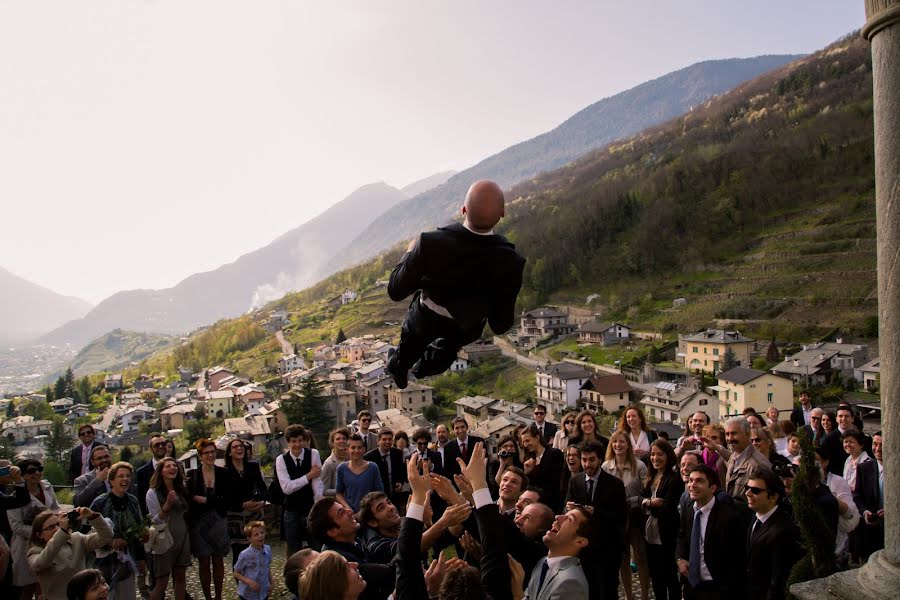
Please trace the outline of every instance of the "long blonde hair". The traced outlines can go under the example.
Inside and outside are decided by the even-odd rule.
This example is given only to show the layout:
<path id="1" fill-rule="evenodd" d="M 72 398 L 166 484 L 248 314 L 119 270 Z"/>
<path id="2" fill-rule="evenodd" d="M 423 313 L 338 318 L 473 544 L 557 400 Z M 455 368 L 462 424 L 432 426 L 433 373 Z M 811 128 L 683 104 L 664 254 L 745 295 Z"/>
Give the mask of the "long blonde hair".
<path id="1" fill-rule="evenodd" d="M 613 450 L 613 443 L 620 438 L 626 439 L 627 448 L 625 458 L 626 467 L 634 472 L 637 472 L 637 465 L 630 434 L 630 431 L 625 431 L 618 429 L 611 434 L 605 457 L 605 460 L 615 459 L 615 454 Z"/>
<path id="2" fill-rule="evenodd" d="M 300 576 L 299 585 L 300 597 L 304 600 L 338 600 L 343 598 L 348 588 L 347 577 L 347 567 L 348 561 L 342 556 L 336 552 L 329 550 L 320 553 L 306 568 Z"/>

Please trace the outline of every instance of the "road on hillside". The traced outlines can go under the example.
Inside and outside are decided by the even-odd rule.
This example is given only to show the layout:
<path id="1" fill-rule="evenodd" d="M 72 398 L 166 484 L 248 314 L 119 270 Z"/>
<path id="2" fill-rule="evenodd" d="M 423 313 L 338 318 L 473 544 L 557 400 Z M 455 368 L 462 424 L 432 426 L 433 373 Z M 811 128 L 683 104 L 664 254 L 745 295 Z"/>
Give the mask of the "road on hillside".
<path id="1" fill-rule="evenodd" d="M 293 345 L 289 342 L 285 340 L 282 329 L 275 332 L 275 336 L 281 346 L 283 354 L 289 355 L 294 353 Z"/>
<path id="2" fill-rule="evenodd" d="M 494 336 L 494 343 L 500 348 L 502 355 L 512 358 L 521 366 L 535 370 L 547 366 L 547 359 L 536 359 L 522 355 L 507 341 L 498 336 Z M 556 361 L 551 361 L 551 364 L 555 364 Z"/>
<path id="3" fill-rule="evenodd" d="M 114 397 L 113 401 L 103 414 L 101 419 L 96 426 L 102 431 L 108 432 L 118 413 L 119 407 Z"/>

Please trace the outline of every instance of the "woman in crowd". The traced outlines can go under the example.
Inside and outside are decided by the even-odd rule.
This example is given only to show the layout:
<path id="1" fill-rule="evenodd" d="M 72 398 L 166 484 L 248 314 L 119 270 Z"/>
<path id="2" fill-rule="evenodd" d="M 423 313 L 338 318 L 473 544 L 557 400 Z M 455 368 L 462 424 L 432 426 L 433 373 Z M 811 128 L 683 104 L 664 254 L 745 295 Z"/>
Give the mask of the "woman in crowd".
<path id="1" fill-rule="evenodd" d="M 569 410 L 564 413 L 562 420 L 562 425 L 555 434 L 551 446 L 562 451 L 569 447 L 569 439 L 573 434 L 575 428 L 575 424 L 578 412 L 574 410 Z"/>
<path id="2" fill-rule="evenodd" d="M 531 424 L 521 432 L 520 437 L 521 445 L 525 452 L 526 459 L 523 464 L 523 470 L 528 477 L 530 484 L 539 487 L 543 490 L 544 503 L 555 511 L 561 510 L 565 496 L 560 488 L 565 459 L 562 452 L 553 448 L 548 448 L 539 430 L 536 425 Z"/>
<path id="3" fill-rule="evenodd" d="M 821 419 L 821 425 L 826 435 L 833 431 L 837 428 L 836 414 L 832 411 L 827 411 L 822 414 Z"/>
<path id="4" fill-rule="evenodd" d="M 42 478 L 43 466 L 37 459 L 22 460 L 18 465 L 30 496 L 30 503 L 24 507 L 7 511 L 7 515 L 13 536 L 11 544 L 12 580 L 13 586 L 22 588 L 21 599 L 28 600 L 37 593 L 37 579 L 27 565 L 26 556 L 32 534 L 32 525 L 36 516 L 45 510 L 58 512 L 60 508 L 51 484 Z"/>
<path id="5" fill-rule="evenodd" d="M 124 462 L 117 462 L 110 467 L 107 478 L 111 491 L 96 497 L 90 508 L 110 521 L 113 526 L 112 540 L 103 552 L 99 552 L 94 565 L 101 570 L 105 579 L 113 590 L 113 597 L 117 600 L 134 600 L 136 596 L 135 591 L 135 565 L 146 560 L 146 554 L 143 544 L 145 540 L 138 532 L 142 529 L 143 519 L 138 499 L 128 492 L 132 482 L 134 469 L 131 464 Z"/>
<path id="6" fill-rule="evenodd" d="M 715 450 L 726 445 L 724 426 L 718 423 L 714 423 L 705 426 L 702 432 L 703 448 L 700 454 L 702 461 L 719 473 L 719 490 L 724 489 L 727 470 L 727 464 L 726 459 Z"/>
<path id="7" fill-rule="evenodd" d="M 864 449 L 865 438 L 859 430 L 851 428 L 842 434 L 843 449 L 848 456 L 844 463 L 843 476 L 851 491 L 854 502 L 863 521 L 850 536 L 850 553 L 857 562 L 865 562 L 878 545 L 869 528 L 864 525 L 868 516 L 869 520 L 879 509 L 879 472 L 877 464 Z"/>
<path id="8" fill-rule="evenodd" d="M 631 431 L 619 429 L 613 433 L 601 469 L 623 481 L 628 508 L 628 522 L 626 532 L 626 550 L 620 572 L 627 600 L 633 600 L 631 561 L 632 555 L 637 566 L 640 580 L 642 600 L 649 600 L 650 575 L 648 566 L 644 536 L 644 517 L 641 507 L 643 490 L 646 485 L 649 471 L 643 461 L 637 459 L 631 444 L 633 437 Z"/>
<path id="9" fill-rule="evenodd" d="M 631 445 L 634 451 L 634 455 L 641 460 L 646 460 L 649 454 L 650 445 L 656 438 L 656 434 L 649 429 L 646 418 L 641 408 L 634 406 L 629 406 L 624 412 L 618 425 L 618 430 L 629 433 L 631 437 Z M 610 452 L 607 450 L 607 456 Z"/>
<path id="10" fill-rule="evenodd" d="M 113 532 L 101 515 L 86 507 L 80 507 L 73 511 L 78 513 L 79 521 L 71 524 L 66 512 L 43 511 L 35 517 L 32 527 L 31 544 L 27 554 L 27 565 L 37 575 L 43 600 L 66 600 L 66 591 L 69 579 L 86 567 L 86 558 L 96 550 L 106 545 L 112 540 Z M 86 535 L 76 531 L 80 519 L 87 519 L 96 530 Z"/>
<path id="11" fill-rule="evenodd" d="M 772 440 L 775 452 L 783 454 L 787 451 L 787 436 L 785 431 L 784 431 L 780 422 L 776 420 L 776 421 L 768 425 L 766 429 Z"/>
<path id="12" fill-rule="evenodd" d="M 769 425 L 779 422 L 779 411 L 777 407 L 772 406 L 767 409 L 765 413 L 766 417 L 766 424 Z"/>
<path id="13" fill-rule="evenodd" d="M 564 497 L 567 492 L 571 478 L 579 473 L 583 470 L 581 462 L 581 455 L 578 445 L 570 444 L 565 450 L 565 458 L 566 468 L 561 479 L 561 484 L 560 488 Z"/>
<path id="14" fill-rule="evenodd" d="M 588 410 L 584 410 L 576 417 L 575 426 L 573 433 L 569 440 L 569 444 L 579 444 L 584 441 L 591 441 L 599 443 L 603 449 L 604 455 L 608 444 L 608 439 L 604 437 L 600 434 L 599 427 L 594 413 Z"/>
<path id="15" fill-rule="evenodd" d="M 299 596 L 304 600 L 357 600 L 366 587 L 366 583 L 359 573 L 357 563 L 348 561 L 335 551 L 326 551 L 319 554 L 306 568 L 300 578 L 299 587 L 300 592 Z"/>
<path id="16" fill-rule="evenodd" d="M 765 457 L 769 460 L 773 469 L 777 466 L 790 464 L 790 461 L 784 456 L 778 453 L 774 442 L 767 428 L 752 428 L 750 439 L 753 446 Z"/>
<path id="17" fill-rule="evenodd" d="M 849 559 L 849 533 L 854 531 L 859 524 L 860 516 L 858 509 L 853 499 L 852 491 L 844 478 L 829 471 L 829 459 L 823 449 L 816 447 L 815 452 L 821 471 L 825 477 L 824 482 L 837 501 L 839 515 L 838 528 L 836 534 L 835 555 L 839 568 L 846 569 Z"/>
<path id="18" fill-rule="evenodd" d="M 187 478 L 188 497 L 190 501 L 188 518 L 190 538 L 191 553 L 199 559 L 199 577 L 206 600 L 213 600 L 212 589 L 215 589 L 215 600 L 221 600 L 224 580 L 224 558 L 230 550 L 230 540 L 227 529 L 226 512 L 232 487 L 228 470 L 215 464 L 217 449 L 215 444 L 211 439 L 201 438 L 195 445 L 200 457 L 200 467 L 189 472 Z"/>
<path id="19" fill-rule="evenodd" d="M 523 468 L 519 446 L 515 438 L 508 435 L 499 440 L 497 458 L 490 463 L 489 468 L 489 482 L 494 483 L 490 486 L 495 494 L 498 489 L 501 479 L 507 468 L 512 466 L 520 468 Z"/>
<path id="20" fill-rule="evenodd" d="M 331 431 L 329 435 L 329 444 L 332 449 L 331 453 L 323 463 L 320 476 L 324 487 L 324 495 L 335 497 L 336 472 L 339 465 L 348 461 L 348 443 L 351 433 L 348 427 L 341 427 Z"/>
<path id="21" fill-rule="evenodd" d="M 355 513 L 359 511 L 359 505 L 363 496 L 373 491 L 384 491 L 379 469 L 375 463 L 367 461 L 363 458 L 365 452 L 362 438 L 357 434 L 352 434 L 349 440 L 349 461 L 338 466 L 335 487 L 337 500 Z"/>
<path id="22" fill-rule="evenodd" d="M 239 438 L 230 440 L 226 449 L 225 465 L 232 487 L 229 496 L 229 504 L 227 516 L 228 530 L 232 552 L 232 567 L 240 553 L 250 545 L 244 530 L 246 524 L 252 521 L 262 520 L 267 488 L 258 462 L 250 460 L 252 446 Z"/>
<path id="23" fill-rule="evenodd" d="M 642 507 L 648 516 L 645 531 L 649 569 L 655 597 L 659 600 L 679 600 L 681 593 L 675 562 L 675 545 L 679 527 L 678 504 L 684 489 L 682 479 L 674 469 L 678 463 L 672 448 L 667 442 L 658 440 L 651 444 L 649 478 L 644 490 Z"/>
<path id="24" fill-rule="evenodd" d="M 766 426 L 764 419 L 754 412 L 744 415 L 750 425 L 751 429 L 756 428 L 760 429 L 764 429 Z"/>
<path id="25" fill-rule="evenodd" d="M 86 569 L 73 576 L 67 585 L 66 592 L 66 597 L 70 600 L 106 600 L 108 597 L 109 587 L 104 579 L 103 574 L 98 569 Z"/>
<path id="26" fill-rule="evenodd" d="M 166 456 L 177 459 L 177 451 L 173 440 L 166 440 Z"/>
<path id="27" fill-rule="evenodd" d="M 403 457 L 404 461 L 408 460 L 414 450 L 410 446 L 408 434 L 402 430 L 398 430 L 394 436 L 394 447 L 401 450 L 403 453 Z"/>
<path id="28" fill-rule="evenodd" d="M 188 530 L 185 518 L 189 506 L 188 493 L 184 481 L 184 473 L 180 463 L 172 457 L 166 457 L 157 463 L 146 497 L 148 512 L 155 524 L 166 526 L 173 539 L 173 545 L 165 553 L 152 555 L 152 572 L 156 579 L 151 594 L 151 600 L 162 600 L 171 574 L 173 581 L 175 600 L 184 600 L 186 584 L 186 569 L 191 563 L 191 557 Z"/>

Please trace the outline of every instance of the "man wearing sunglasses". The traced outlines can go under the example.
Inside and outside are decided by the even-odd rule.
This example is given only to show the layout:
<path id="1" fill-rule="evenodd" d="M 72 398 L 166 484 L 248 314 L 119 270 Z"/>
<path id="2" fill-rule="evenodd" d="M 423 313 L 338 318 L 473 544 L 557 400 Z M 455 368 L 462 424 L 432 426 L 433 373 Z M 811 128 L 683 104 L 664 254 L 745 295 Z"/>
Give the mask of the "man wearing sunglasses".
<path id="1" fill-rule="evenodd" d="M 146 494 L 150 487 L 150 481 L 155 471 L 157 465 L 166 455 L 167 440 L 162 434 L 156 434 L 151 436 L 149 441 L 151 452 L 153 457 L 150 462 L 143 465 L 135 471 L 134 478 L 137 489 L 137 495 L 143 515 L 148 514 L 146 503 Z"/>
<path id="2" fill-rule="evenodd" d="M 545 404 L 537 404 L 534 408 L 533 413 L 534 419 L 534 423 L 541 434 L 547 446 L 550 446 L 558 429 L 556 425 L 545 420 L 547 411 Z"/>
<path id="3" fill-rule="evenodd" d="M 792 567 L 803 555 L 800 532 L 791 515 L 781 504 L 786 495 L 782 481 L 771 469 L 761 467 L 753 469 L 743 491 L 749 508 L 756 514 L 748 535 L 747 570 L 750 600 L 760 599 L 779 600 L 784 598 L 787 580 Z"/>
<path id="4" fill-rule="evenodd" d="M 90 454 L 92 449 L 97 443 L 95 440 L 95 432 L 92 425 L 82 425 L 78 431 L 78 436 L 81 443 L 71 450 L 70 455 L 68 476 L 71 483 L 74 484 L 75 479 L 91 470 Z"/>

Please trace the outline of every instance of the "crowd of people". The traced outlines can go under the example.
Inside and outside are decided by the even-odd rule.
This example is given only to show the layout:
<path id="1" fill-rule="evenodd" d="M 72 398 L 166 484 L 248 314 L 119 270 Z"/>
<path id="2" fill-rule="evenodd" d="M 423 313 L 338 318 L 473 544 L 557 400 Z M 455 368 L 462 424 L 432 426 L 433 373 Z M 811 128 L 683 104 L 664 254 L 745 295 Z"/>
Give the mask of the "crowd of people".
<path id="1" fill-rule="evenodd" d="M 89 425 L 81 430 L 80 472 L 74 473 L 75 511 L 63 513 L 38 460 L 23 461 L 0 480 L 16 488 L 1 496 L 8 518 L 0 554 L 5 589 L 15 597 L 72 598 L 164 598 L 170 584 L 175 599 L 186 598 L 186 572 L 195 559 L 205 600 L 221 600 L 228 554 L 241 599 L 266 600 L 274 584 L 263 512 L 267 503 L 277 504 L 288 557 L 284 577 L 289 590 L 305 600 L 465 599 L 615 599 L 622 585 L 626 598 L 656 599 L 783 598 L 791 568 L 804 552 L 790 497 L 801 454 L 800 435 L 810 439 L 821 472 L 810 494 L 839 566 L 863 561 L 884 543 L 882 437 L 865 435 L 852 408 L 841 404 L 832 416 L 833 430 L 822 423 L 830 413 L 814 407 L 804 392 L 790 420 L 780 421 L 778 411 L 752 412 L 713 424 L 703 411 L 692 415 L 681 437 L 672 442 L 651 430 L 640 406 L 628 406 L 607 439 L 591 411 L 566 412 L 557 426 L 546 420 L 546 407 L 534 405 L 534 421 L 497 441 L 493 454 L 460 416 L 435 428 L 412 432 L 370 431 L 372 414 L 360 412 L 355 430 L 340 427 L 329 433 L 330 452 L 323 462 L 312 433 L 295 423 L 284 432 L 288 450 L 276 458 L 272 482 L 267 485 L 246 441 L 230 440 L 222 467 L 216 464 L 218 449 L 210 439 L 196 442 L 200 465 L 186 473 L 162 434 L 149 439 L 153 459 L 137 469 L 127 462 L 113 462 L 109 448 L 95 442 Z"/>

